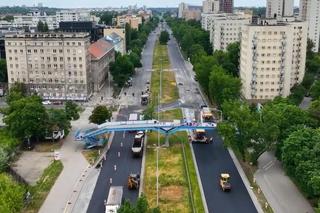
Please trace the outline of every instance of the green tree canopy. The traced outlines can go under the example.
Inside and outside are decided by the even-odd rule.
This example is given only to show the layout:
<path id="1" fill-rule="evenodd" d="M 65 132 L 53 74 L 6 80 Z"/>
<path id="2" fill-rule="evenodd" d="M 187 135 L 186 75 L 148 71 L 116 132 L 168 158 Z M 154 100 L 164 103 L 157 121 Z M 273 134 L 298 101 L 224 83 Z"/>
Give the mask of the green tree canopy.
<path id="1" fill-rule="evenodd" d="M 67 101 L 65 104 L 65 109 L 66 115 L 68 120 L 75 120 L 79 119 L 80 115 L 79 114 L 79 110 L 80 110 L 77 104 L 72 101 Z"/>
<path id="2" fill-rule="evenodd" d="M 309 197 L 315 197 L 319 198 L 320 194 L 320 157 L 319 159 L 320 151 L 320 131 L 318 128 L 317 130 L 309 128 L 303 128 L 298 130 L 291 133 L 288 138 L 284 141 L 282 149 L 282 161 L 285 169 L 288 174 L 296 180 L 301 189 L 307 193 Z"/>
<path id="3" fill-rule="evenodd" d="M 209 97 L 219 105 L 220 105 L 225 101 L 239 98 L 240 96 L 241 83 L 240 79 L 234 77 L 228 74 L 226 74 L 223 68 L 219 66 L 214 66 L 209 78 Z"/>
<path id="4" fill-rule="evenodd" d="M 48 116 L 48 124 L 47 131 L 64 130 L 66 135 L 68 134 L 70 129 L 71 129 L 71 124 L 69 119 L 65 110 L 61 109 L 49 109 L 47 110 Z"/>
<path id="5" fill-rule="evenodd" d="M 311 88 L 310 92 L 310 96 L 311 95 L 313 99 L 316 99 L 320 97 L 320 80 L 319 80 L 315 81 L 315 82 Z"/>
<path id="6" fill-rule="evenodd" d="M 104 123 L 112 117 L 112 111 L 107 108 L 106 106 L 105 106 L 100 105 L 96 106 L 92 112 L 92 113 L 89 118 L 89 121 L 92 123 L 99 124 L 97 125 Z"/>
<path id="7" fill-rule="evenodd" d="M 111 63 L 110 66 L 110 71 L 116 84 L 120 87 L 122 87 L 128 79 L 128 78 L 134 74 L 134 66 L 132 62 L 130 61 L 130 57 L 126 55 L 122 56 L 118 56 L 115 62 Z"/>
<path id="8" fill-rule="evenodd" d="M 161 45 L 166 45 L 169 40 L 169 35 L 167 31 L 162 31 L 160 34 L 159 40 Z"/>
<path id="9" fill-rule="evenodd" d="M 12 86 L 11 87 L 9 91 L 9 95 L 7 95 L 6 100 L 7 103 L 10 104 L 12 102 L 23 98 L 26 97 L 27 91 L 25 85 L 21 83 L 17 83 L 17 82 Z"/>
<path id="10" fill-rule="evenodd" d="M 0 212 L 20 212 L 23 207 L 24 203 L 23 202 L 25 190 L 25 188 L 21 185 L 17 183 L 9 176 L 4 173 L 0 173 L 0 190 L 1 188 L 0 195 Z"/>
<path id="11" fill-rule="evenodd" d="M 8 82 L 7 68 L 6 64 L 6 60 L 4 59 L 0 59 L 0 82 Z"/>
<path id="12" fill-rule="evenodd" d="M 44 135 L 47 125 L 48 116 L 46 110 L 42 104 L 41 98 L 37 96 L 30 96 L 11 102 L 6 112 L 4 119 L 3 119 L 6 124 L 9 131 L 12 135 L 20 139 L 34 137 L 38 139 Z"/>
<path id="13" fill-rule="evenodd" d="M 130 62 L 132 63 L 134 67 L 142 67 L 142 66 L 139 55 L 138 56 L 135 52 L 131 52 L 129 55 Z"/>

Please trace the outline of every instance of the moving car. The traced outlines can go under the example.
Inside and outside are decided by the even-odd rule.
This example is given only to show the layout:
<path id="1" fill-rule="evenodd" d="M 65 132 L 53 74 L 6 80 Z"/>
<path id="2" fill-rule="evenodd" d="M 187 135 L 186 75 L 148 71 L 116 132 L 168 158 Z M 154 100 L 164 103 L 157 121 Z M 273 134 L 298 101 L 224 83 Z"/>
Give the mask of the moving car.
<path id="1" fill-rule="evenodd" d="M 209 139 L 206 135 L 206 134 L 205 130 L 201 129 L 195 129 L 191 135 L 189 135 L 189 141 L 193 142 L 204 143 L 208 144 L 209 142 L 213 142 L 213 138 L 211 138 Z"/>
<path id="2" fill-rule="evenodd" d="M 144 141 L 145 133 L 143 131 L 139 131 L 139 133 L 138 131 L 134 138 L 134 141 L 132 146 L 132 150 L 133 156 L 141 156 L 143 152 Z"/>

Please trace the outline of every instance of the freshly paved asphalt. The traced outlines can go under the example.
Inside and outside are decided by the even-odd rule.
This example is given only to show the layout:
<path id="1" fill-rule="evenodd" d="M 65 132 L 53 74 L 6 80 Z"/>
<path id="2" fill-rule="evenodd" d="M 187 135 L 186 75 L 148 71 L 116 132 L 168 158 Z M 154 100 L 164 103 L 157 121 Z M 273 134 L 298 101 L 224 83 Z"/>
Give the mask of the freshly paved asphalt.
<path id="1" fill-rule="evenodd" d="M 246 213 L 253 213 L 257 211 L 239 174 L 228 151 L 223 145 L 221 138 L 216 131 L 207 131 L 209 137 L 214 137 L 214 143 L 210 144 L 193 144 L 193 147 L 199 171 L 209 212 L 226 213 L 233 213 L 237 212 Z M 194 109 L 199 109 L 199 106 L 205 102 L 197 91 L 198 85 L 193 79 L 194 75 L 190 66 L 191 65 L 186 64 L 179 51 L 177 43 L 174 38 L 171 37 L 171 39 L 168 43 L 168 48 L 171 66 L 176 73 L 177 82 L 182 82 L 183 86 L 178 86 L 181 99 L 181 101 L 194 106 Z M 221 190 L 219 186 L 219 176 L 221 172 L 226 172 L 230 173 L 231 177 L 232 190 L 230 192 L 226 193 Z"/>
<path id="2" fill-rule="evenodd" d="M 134 133 L 122 132 L 117 132 L 114 136 L 111 147 L 107 154 L 106 161 L 104 161 L 103 166 L 100 173 L 87 210 L 88 213 L 100 213 L 105 211 L 104 202 L 107 198 L 110 187 L 110 178 L 112 178 L 112 186 L 124 186 L 124 193 L 123 198 L 131 201 L 132 202 L 136 201 L 138 194 L 138 190 L 127 190 L 127 178 L 130 173 L 140 173 L 141 169 L 142 158 L 133 158 L 131 151 L 131 146 L 133 142 Z M 133 112 L 141 112 L 142 108 L 140 104 L 140 95 L 141 91 L 145 90 L 147 81 L 150 81 L 152 65 L 152 61 L 154 46 L 156 38 L 156 33 L 151 33 L 142 54 L 142 61 L 143 67 L 139 69 L 133 79 L 133 86 L 124 89 L 123 93 L 127 94 L 122 96 L 119 101 L 123 106 L 119 113 L 117 120 L 123 120 L 129 117 L 129 114 Z M 120 151 L 120 157 L 117 155 Z M 133 97 L 132 93 L 136 93 Z"/>

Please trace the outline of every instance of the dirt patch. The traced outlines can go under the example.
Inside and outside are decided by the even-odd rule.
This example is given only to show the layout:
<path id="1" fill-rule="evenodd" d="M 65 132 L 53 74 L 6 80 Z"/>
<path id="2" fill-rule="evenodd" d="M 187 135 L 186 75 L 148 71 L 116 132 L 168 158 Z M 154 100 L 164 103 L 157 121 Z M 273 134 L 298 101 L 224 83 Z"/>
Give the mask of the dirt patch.
<path id="1" fill-rule="evenodd" d="M 161 187 L 160 193 L 160 197 L 163 199 L 173 201 L 180 201 L 183 197 L 183 191 L 184 191 L 182 186 L 168 186 L 166 187 Z"/>

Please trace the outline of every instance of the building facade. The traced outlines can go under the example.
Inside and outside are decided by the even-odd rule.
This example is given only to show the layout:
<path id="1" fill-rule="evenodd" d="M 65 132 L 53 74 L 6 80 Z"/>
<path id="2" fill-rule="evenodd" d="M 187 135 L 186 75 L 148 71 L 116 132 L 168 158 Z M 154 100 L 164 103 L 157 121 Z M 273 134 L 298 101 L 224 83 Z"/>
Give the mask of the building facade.
<path id="1" fill-rule="evenodd" d="M 115 58 L 115 52 L 113 44 L 108 41 L 104 38 L 102 38 L 97 41 L 91 44 L 89 48 L 89 52 L 91 55 L 91 67 L 93 86 L 94 92 L 99 92 L 101 89 L 105 84 L 108 78 L 110 78 L 109 72 L 109 66 L 111 62 L 114 62 Z"/>
<path id="2" fill-rule="evenodd" d="M 202 3 L 203 8 L 202 12 L 205 13 L 218 13 L 220 9 L 220 4 L 219 0 L 207 0 L 203 1 L 203 5 Z"/>
<path id="3" fill-rule="evenodd" d="M 219 0 L 220 4 L 219 3 L 219 8 L 220 12 L 227 13 L 233 13 L 233 0 Z"/>
<path id="4" fill-rule="evenodd" d="M 126 24 L 129 24 L 132 29 L 138 29 L 139 25 L 142 24 L 142 17 L 134 15 L 130 15 L 126 14 L 128 15 L 117 16 L 117 26 L 121 28 L 124 28 Z"/>
<path id="5" fill-rule="evenodd" d="M 308 38 L 312 40 L 314 44 L 313 52 L 319 52 L 319 48 L 320 28 L 320 0 L 300 0 L 300 1 L 299 19 L 302 21 L 306 21 L 308 24 Z"/>
<path id="6" fill-rule="evenodd" d="M 26 33 L 24 34 L 8 34 L 5 38 L 6 54 L 9 88 L 16 82 L 21 82 L 26 85 L 30 93 L 36 93 L 45 99 L 68 100 L 80 100 L 85 101 L 91 96 L 93 89 L 93 84 L 91 78 L 91 57 L 88 51 L 90 44 L 90 35 L 86 33 Z"/>
<path id="7" fill-rule="evenodd" d="M 178 9 L 178 18 L 183 18 L 184 11 L 188 10 L 188 4 L 182 2 L 182 3 L 179 4 Z"/>
<path id="8" fill-rule="evenodd" d="M 269 22 L 263 22 L 259 25 L 247 25 L 242 28 L 240 59 L 240 75 L 242 83 L 242 95 L 248 100 L 254 102 L 262 102 L 267 100 L 271 100 L 277 96 L 286 97 L 290 94 L 290 90 L 294 85 L 302 82 L 305 71 L 306 48 L 307 42 L 307 26 L 306 22 L 279 22 L 275 21 Z"/>
<path id="9" fill-rule="evenodd" d="M 266 11 L 266 18 L 275 18 L 288 17 L 293 16 L 294 2 L 294 0 L 267 0 Z"/>
<path id="10" fill-rule="evenodd" d="M 113 44 L 114 43 L 116 51 L 120 52 L 121 54 L 125 54 L 126 52 L 126 39 L 125 28 L 120 28 L 108 27 L 104 29 L 104 37 L 108 37 L 108 39 L 112 40 Z"/>
<path id="11" fill-rule="evenodd" d="M 250 15 L 246 15 L 245 13 L 231 14 L 222 13 L 220 14 L 211 14 L 207 16 L 207 22 L 205 27 L 210 33 L 210 41 L 212 45 L 213 50 L 226 50 L 227 46 L 232 43 L 240 41 L 241 35 L 241 27 L 247 24 L 250 24 L 252 19 Z"/>

